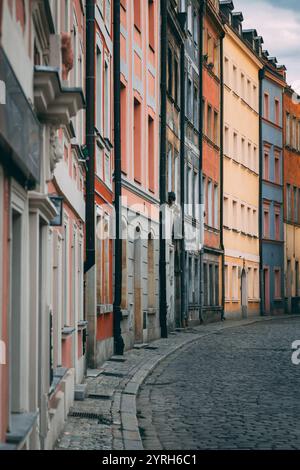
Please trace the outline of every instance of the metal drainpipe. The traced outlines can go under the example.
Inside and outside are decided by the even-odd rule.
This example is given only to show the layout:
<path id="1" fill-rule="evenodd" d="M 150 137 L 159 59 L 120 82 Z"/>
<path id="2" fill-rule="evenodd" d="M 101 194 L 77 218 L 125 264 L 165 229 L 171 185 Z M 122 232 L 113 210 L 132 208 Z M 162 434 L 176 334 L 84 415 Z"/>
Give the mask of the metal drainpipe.
<path id="1" fill-rule="evenodd" d="M 161 118 L 160 141 L 160 201 L 161 209 L 166 203 L 166 130 L 167 84 L 167 43 L 168 39 L 167 30 L 167 6 L 168 2 L 165 0 L 161 0 L 161 84 Z M 166 289 L 166 241 L 164 238 L 164 223 L 162 210 L 160 210 L 160 226 L 159 230 L 160 244 L 159 274 L 160 280 L 159 303 L 160 307 L 159 311 L 160 317 L 161 337 L 166 339 L 168 335 L 167 328 L 167 312 Z"/>
<path id="2" fill-rule="evenodd" d="M 263 234 L 262 231 L 263 226 L 262 219 L 263 210 L 262 205 L 263 201 L 262 192 L 262 183 L 263 161 L 263 150 L 262 127 L 262 122 L 263 100 L 263 89 L 264 69 L 259 70 L 259 211 L 258 209 L 259 217 L 259 256 L 260 258 L 259 265 L 260 293 L 260 315 L 263 316 L 264 314 L 264 284 L 263 267 L 262 238 Z"/>
<path id="3" fill-rule="evenodd" d="M 87 0 L 86 7 L 86 100 L 88 113 L 86 111 L 86 143 L 88 154 L 86 181 L 86 256 L 84 268 L 85 276 L 86 317 L 88 322 L 87 364 L 92 368 L 96 367 L 96 316 L 94 300 L 95 278 L 95 178 L 95 98 L 95 4 L 94 0 Z"/>
<path id="4" fill-rule="evenodd" d="M 116 355 L 123 355 L 124 351 L 124 342 L 121 333 L 121 326 L 122 314 L 121 310 L 122 288 L 122 230 L 121 221 L 122 213 L 121 196 L 122 192 L 121 169 L 121 104 L 120 95 L 121 91 L 120 76 L 121 71 L 120 62 L 120 0 L 115 0 L 113 6 L 113 29 L 114 79 L 114 182 L 115 196 L 114 201 L 116 224 L 114 263 L 115 285 L 114 293 L 113 316 L 114 351 Z"/>
<path id="5" fill-rule="evenodd" d="M 182 233 L 180 253 L 181 285 L 181 327 L 184 325 L 186 316 L 186 267 L 185 244 L 185 213 L 184 209 L 185 201 L 185 46 L 184 41 L 181 45 L 180 58 L 180 81 L 181 85 L 180 90 L 180 131 L 181 135 L 180 140 L 180 199 L 182 223 Z"/>
<path id="6" fill-rule="evenodd" d="M 222 306 L 221 319 L 222 321 L 225 317 L 225 260 L 223 228 L 224 217 L 223 204 L 224 182 L 223 180 L 224 176 L 224 138 L 223 134 L 224 130 L 224 76 L 223 53 L 223 42 L 225 34 L 224 32 L 220 39 L 220 105 L 220 244 L 222 252 L 222 267 L 221 265 L 222 273 L 222 300 L 221 298 Z"/>
<path id="7" fill-rule="evenodd" d="M 200 33 L 199 56 L 199 94 L 200 100 L 199 113 L 200 111 L 199 120 L 199 196 L 200 206 L 202 209 L 203 201 L 202 181 L 203 169 L 203 38 L 204 16 L 204 12 L 206 0 L 202 0 L 200 3 L 199 17 L 200 23 Z M 203 257 L 204 233 L 204 220 L 200 219 L 200 229 L 203 236 L 203 240 L 201 240 L 202 246 L 200 252 L 200 273 L 199 280 L 200 300 L 199 317 L 201 324 L 203 321 L 202 313 L 203 305 Z M 204 213 L 202 210 L 200 217 L 203 219 Z"/>
<path id="8" fill-rule="evenodd" d="M 86 143 L 88 151 L 87 176 L 86 181 L 86 251 L 85 274 L 95 265 L 95 207 L 94 203 L 95 191 L 94 179 L 95 165 L 95 134 L 94 130 L 95 126 L 95 4 L 94 0 L 87 0 L 86 7 L 86 91 L 86 106 L 88 111 L 86 114 Z"/>

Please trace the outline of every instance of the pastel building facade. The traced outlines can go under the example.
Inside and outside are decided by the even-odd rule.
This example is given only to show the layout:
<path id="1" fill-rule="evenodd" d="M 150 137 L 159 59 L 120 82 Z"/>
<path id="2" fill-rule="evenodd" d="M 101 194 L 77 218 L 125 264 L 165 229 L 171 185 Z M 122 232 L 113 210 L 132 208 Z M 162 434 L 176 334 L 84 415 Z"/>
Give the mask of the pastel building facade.
<path id="1" fill-rule="evenodd" d="M 94 169 L 88 169 L 94 172 L 94 205 L 95 263 L 93 267 L 86 268 L 86 308 L 88 324 L 88 362 L 91 367 L 96 367 L 112 355 L 114 351 L 113 342 L 113 240 L 112 236 L 114 223 L 113 192 L 114 151 L 113 138 L 113 46 L 112 39 L 113 35 L 113 2 L 94 1 L 94 57 L 95 77 L 93 85 L 94 89 L 89 91 L 94 95 L 94 114 L 92 118 L 94 125 Z"/>
<path id="2" fill-rule="evenodd" d="M 5 346 L 5 357 L 0 366 L 0 448 L 31 449 L 51 449 L 61 430 L 74 397 L 75 384 L 81 381 L 84 372 L 85 350 L 83 307 L 84 193 L 85 168 L 79 161 L 80 145 L 82 141 L 83 114 L 77 114 L 85 106 L 82 85 L 83 78 L 78 67 L 84 60 L 84 32 L 81 28 L 84 13 L 80 2 L 73 0 L 67 10 L 55 2 L 38 2 L 4 1 L 0 3 L 0 78 L 3 93 L 0 108 L 1 161 L 0 170 L 1 251 L 0 328 L 1 341 Z M 80 41 L 83 48 L 73 55 Z"/>
<path id="3" fill-rule="evenodd" d="M 231 1 L 221 1 L 220 6 L 225 21 L 224 56 L 224 172 L 224 192 L 223 203 L 224 219 L 223 223 L 225 256 L 224 276 L 225 280 L 225 314 L 229 317 L 238 317 L 258 314 L 260 310 L 259 270 L 260 266 L 259 245 L 259 94 L 259 70 L 263 67 L 254 49 L 254 46 L 245 41 L 242 32 L 242 13 L 233 13 L 234 6 Z"/>
<path id="4" fill-rule="evenodd" d="M 261 217 L 261 244 L 262 290 L 261 294 L 262 310 L 264 314 L 284 313 L 284 247 L 283 212 L 283 92 L 285 84 L 283 76 L 278 70 L 275 59 L 267 57 L 262 82 L 262 166 L 261 170 L 262 186 Z"/>
<path id="5" fill-rule="evenodd" d="M 209 321 L 220 320 L 222 313 L 223 251 L 221 240 L 221 206 L 223 202 L 221 178 L 221 107 L 224 103 L 221 103 L 221 43 L 224 33 L 220 15 L 218 2 L 207 2 L 204 16 L 203 43 L 203 54 L 204 58 L 202 75 L 203 83 L 202 114 L 203 121 L 202 148 L 203 157 L 202 168 L 202 201 L 204 205 L 204 233 L 202 271 L 203 292 L 202 321 Z"/>
<path id="6" fill-rule="evenodd" d="M 149 2 L 139 1 L 121 1 L 121 33 L 120 37 L 121 83 L 121 150 L 122 190 L 122 259 L 119 264 L 122 271 L 122 296 L 121 307 L 122 315 L 121 328 L 126 350 L 136 343 L 145 343 L 160 336 L 159 307 L 159 114 L 160 108 L 159 47 L 159 0 Z"/>
<path id="7" fill-rule="evenodd" d="M 286 311 L 290 313 L 299 313 L 300 279 L 299 269 L 300 255 L 300 164 L 299 160 L 300 150 L 300 109 L 299 98 L 292 88 L 286 87 L 283 98 L 283 126 L 284 138 L 283 147 L 284 169 L 284 241 L 285 239 L 284 254 L 285 288 L 285 303 Z"/>

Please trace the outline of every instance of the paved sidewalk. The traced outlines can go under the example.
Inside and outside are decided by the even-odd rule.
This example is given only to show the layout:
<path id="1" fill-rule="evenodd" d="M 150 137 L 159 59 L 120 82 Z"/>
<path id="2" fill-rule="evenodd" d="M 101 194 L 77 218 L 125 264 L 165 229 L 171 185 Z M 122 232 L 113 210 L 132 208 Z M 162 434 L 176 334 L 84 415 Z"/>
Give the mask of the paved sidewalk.
<path id="1" fill-rule="evenodd" d="M 150 343 L 146 348 L 133 349 L 125 353 L 123 357 L 114 357 L 103 364 L 97 377 L 87 377 L 87 398 L 83 401 L 76 401 L 71 409 L 63 432 L 56 445 L 56 449 L 85 450 L 138 450 L 143 448 L 138 426 L 136 406 L 136 399 L 140 387 L 152 370 L 164 359 L 174 352 L 188 346 L 202 338 L 217 333 L 221 330 L 279 318 L 280 317 L 256 317 L 252 319 L 227 321 L 184 329 L 170 334 L 168 339 L 160 339 Z M 284 318 L 292 317 L 285 314 Z"/>

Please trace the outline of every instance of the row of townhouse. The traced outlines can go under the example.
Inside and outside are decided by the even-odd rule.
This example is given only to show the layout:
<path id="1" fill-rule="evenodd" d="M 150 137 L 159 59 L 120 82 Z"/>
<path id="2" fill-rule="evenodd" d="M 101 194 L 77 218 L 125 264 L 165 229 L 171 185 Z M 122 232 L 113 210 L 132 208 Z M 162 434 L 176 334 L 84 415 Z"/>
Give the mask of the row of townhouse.
<path id="1" fill-rule="evenodd" d="M 86 324 L 84 313 L 85 195 L 86 164 L 82 154 L 82 145 L 84 141 L 84 114 L 85 100 L 83 90 L 85 79 L 85 14 L 81 0 L 73 0 L 68 2 L 4 0 L 0 2 L 0 71 L 1 89 L 0 122 L 0 322 L 1 353 L 0 380 L 0 448 L 51 449 L 63 425 L 74 396 L 75 385 L 82 382 L 85 370 Z"/>
<path id="2" fill-rule="evenodd" d="M 80 0 L 0 0 L 0 253 L 0 448 L 52 449 L 88 367 L 95 370 L 111 356 L 168 335 L 168 331 L 198 323 L 252 315 L 299 311 L 300 283 L 300 167 L 300 99 L 286 83 L 285 70 L 262 46 L 263 38 L 254 30 L 243 30 L 243 13 L 235 12 L 232 0 L 86 0 L 85 4 Z"/>

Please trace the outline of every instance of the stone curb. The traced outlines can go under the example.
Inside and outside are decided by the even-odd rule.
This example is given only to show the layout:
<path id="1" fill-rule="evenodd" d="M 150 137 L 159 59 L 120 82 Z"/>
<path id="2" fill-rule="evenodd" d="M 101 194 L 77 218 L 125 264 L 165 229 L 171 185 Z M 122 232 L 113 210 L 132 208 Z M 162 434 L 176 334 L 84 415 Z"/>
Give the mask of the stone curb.
<path id="1" fill-rule="evenodd" d="M 279 315 L 281 316 L 263 317 L 256 317 L 249 319 L 235 320 L 226 327 L 226 322 L 223 327 L 218 327 L 213 330 L 206 333 L 201 333 L 202 325 L 192 328 L 195 330 L 199 329 L 199 333 L 193 338 L 189 338 L 181 343 L 176 345 L 160 356 L 151 358 L 146 364 L 142 364 L 126 384 L 123 390 L 116 392 L 114 397 L 112 409 L 115 414 L 119 408 L 121 427 L 121 433 L 123 442 L 124 450 L 144 450 L 138 424 L 136 404 L 136 399 L 140 388 L 145 380 L 158 365 L 172 354 L 198 341 L 202 338 L 215 334 L 217 332 L 241 326 L 247 326 L 262 321 L 270 321 L 278 319 L 288 319 L 300 316 L 298 315 Z M 117 446 L 113 445 L 113 451 L 120 448 Z"/>

